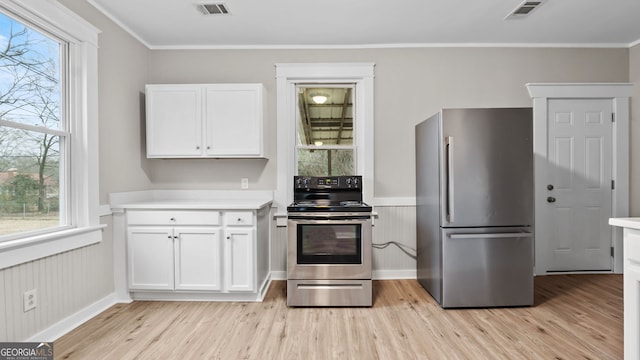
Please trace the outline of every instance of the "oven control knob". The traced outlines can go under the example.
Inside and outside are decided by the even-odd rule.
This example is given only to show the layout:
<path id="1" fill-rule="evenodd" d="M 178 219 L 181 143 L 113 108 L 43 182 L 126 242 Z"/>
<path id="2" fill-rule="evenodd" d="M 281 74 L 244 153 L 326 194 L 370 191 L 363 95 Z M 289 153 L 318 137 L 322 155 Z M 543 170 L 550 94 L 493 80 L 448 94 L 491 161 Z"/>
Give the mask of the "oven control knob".
<path id="1" fill-rule="evenodd" d="M 354 187 L 358 187 L 359 186 L 359 182 L 357 178 L 353 178 L 353 185 Z"/>

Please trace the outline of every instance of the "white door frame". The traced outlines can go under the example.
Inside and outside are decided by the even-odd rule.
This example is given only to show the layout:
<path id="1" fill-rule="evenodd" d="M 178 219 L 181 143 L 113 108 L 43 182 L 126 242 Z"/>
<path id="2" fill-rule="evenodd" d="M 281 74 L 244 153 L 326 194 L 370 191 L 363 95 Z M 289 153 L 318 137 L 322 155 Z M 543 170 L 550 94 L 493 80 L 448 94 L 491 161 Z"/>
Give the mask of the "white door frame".
<path id="1" fill-rule="evenodd" d="M 530 83 L 526 85 L 533 100 L 534 187 L 534 193 L 535 203 L 546 197 L 546 190 L 545 186 L 547 177 L 546 163 L 548 144 L 548 130 L 547 126 L 548 100 L 553 99 L 611 99 L 613 104 L 613 112 L 615 119 L 612 130 L 612 173 L 615 184 L 612 199 L 612 217 L 628 217 L 629 209 L 629 99 L 632 92 L 632 84 L 628 83 Z M 623 273 L 622 240 L 622 228 L 612 227 L 611 232 L 614 251 L 614 273 Z M 542 247 L 535 245 L 535 269 L 546 269 L 547 256 L 541 252 Z M 540 219 L 545 213 L 545 206 L 535 206 L 535 218 Z M 535 228 L 536 238 L 549 238 L 546 234 L 547 229 Z"/>

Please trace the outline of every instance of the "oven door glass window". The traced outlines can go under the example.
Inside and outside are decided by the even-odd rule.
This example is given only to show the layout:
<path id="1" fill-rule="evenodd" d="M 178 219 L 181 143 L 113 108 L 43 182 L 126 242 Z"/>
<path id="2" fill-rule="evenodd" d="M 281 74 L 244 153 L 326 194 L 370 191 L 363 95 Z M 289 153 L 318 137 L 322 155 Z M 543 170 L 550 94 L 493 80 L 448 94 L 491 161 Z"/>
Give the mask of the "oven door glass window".
<path id="1" fill-rule="evenodd" d="M 297 264 L 362 264 L 362 253 L 361 224 L 297 224 Z"/>

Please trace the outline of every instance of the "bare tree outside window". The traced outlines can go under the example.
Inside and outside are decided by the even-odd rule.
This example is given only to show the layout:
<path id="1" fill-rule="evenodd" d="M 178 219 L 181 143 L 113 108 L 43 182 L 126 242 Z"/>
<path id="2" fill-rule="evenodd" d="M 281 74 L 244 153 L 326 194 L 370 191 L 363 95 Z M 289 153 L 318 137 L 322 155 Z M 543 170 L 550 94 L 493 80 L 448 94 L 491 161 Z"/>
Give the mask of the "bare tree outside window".
<path id="1" fill-rule="evenodd" d="M 0 218 L 0 237 L 30 231 L 60 226 L 65 218 L 60 216 L 61 203 L 60 199 L 61 153 L 64 148 L 64 141 L 68 135 L 64 126 L 61 106 L 62 86 L 60 71 L 61 44 L 40 32 L 0 13 Z"/>

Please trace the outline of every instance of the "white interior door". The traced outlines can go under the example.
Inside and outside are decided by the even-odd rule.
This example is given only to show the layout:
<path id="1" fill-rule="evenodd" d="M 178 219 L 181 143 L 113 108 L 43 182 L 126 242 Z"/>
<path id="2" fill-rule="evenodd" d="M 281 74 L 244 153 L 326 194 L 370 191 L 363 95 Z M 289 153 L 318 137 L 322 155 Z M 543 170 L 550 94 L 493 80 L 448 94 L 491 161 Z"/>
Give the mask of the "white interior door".
<path id="1" fill-rule="evenodd" d="M 547 184 L 542 184 L 546 189 L 547 199 L 536 199 L 539 205 L 547 207 L 544 219 L 537 219 L 536 227 L 547 235 L 541 239 L 548 255 L 546 272 L 563 271 L 596 271 L 611 270 L 612 263 L 611 252 L 612 240 L 608 220 L 612 215 L 612 111 L 613 105 L 611 99 L 551 99 L 548 103 L 548 149 L 546 163 Z"/>

